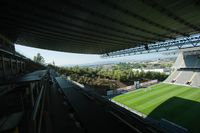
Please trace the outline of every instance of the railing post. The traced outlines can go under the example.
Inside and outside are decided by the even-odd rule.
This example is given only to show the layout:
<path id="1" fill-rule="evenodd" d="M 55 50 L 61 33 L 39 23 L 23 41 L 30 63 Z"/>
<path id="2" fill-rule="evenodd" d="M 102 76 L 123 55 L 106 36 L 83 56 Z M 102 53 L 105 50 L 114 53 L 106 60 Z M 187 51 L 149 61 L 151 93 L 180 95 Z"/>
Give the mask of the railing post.
<path id="1" fill-rule="evenodd" d="M 5 67 L 4 56 L 2 54 L 1 58 L 2 56 L 2 62 L 3 74 L 4 79 L 6 75 L 5 71 Z"/>

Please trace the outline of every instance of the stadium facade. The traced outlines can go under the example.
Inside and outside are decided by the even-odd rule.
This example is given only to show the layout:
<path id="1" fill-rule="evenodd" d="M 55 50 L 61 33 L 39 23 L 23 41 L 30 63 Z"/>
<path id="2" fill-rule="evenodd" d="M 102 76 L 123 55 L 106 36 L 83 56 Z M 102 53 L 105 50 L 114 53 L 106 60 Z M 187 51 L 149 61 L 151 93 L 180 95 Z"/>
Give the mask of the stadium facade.
<path id="1" fill-rule="evenodd" d="M 173 70 L 172 74 L 164 81 L 168 83 L 178 84 L 187 85 L 195 87 L 200 87 L 200 53 L 200 49 L 198 48 L 189 48 L 191 49 L 186 49 L 180 50 L 180 52 L 173 67 L 174 71 Z"/>

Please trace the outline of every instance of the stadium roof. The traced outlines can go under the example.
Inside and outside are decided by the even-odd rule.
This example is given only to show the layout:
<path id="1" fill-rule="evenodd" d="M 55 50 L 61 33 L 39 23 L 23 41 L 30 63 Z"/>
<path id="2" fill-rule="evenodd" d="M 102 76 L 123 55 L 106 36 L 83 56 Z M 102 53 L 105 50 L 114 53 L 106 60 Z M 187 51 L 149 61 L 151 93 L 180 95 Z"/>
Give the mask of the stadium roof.
<path id="1" fill-rule="evenodd" d="M 181 36 L 187 36 L 200 32 L 200 4 L 198 0 L 117 0 L 66 0 L 54 2 L 48 1 L 29 1 L 5 0 L 0 3 L 0 33 L 4 35 L 16 43 L 23 45 L 46 49 L 69 52 L 82 53 L 103 54 L 124 49 L 137 47 L 143 45 L 160 41 L 164 41 L 168 39 L 174 39 Z"/>

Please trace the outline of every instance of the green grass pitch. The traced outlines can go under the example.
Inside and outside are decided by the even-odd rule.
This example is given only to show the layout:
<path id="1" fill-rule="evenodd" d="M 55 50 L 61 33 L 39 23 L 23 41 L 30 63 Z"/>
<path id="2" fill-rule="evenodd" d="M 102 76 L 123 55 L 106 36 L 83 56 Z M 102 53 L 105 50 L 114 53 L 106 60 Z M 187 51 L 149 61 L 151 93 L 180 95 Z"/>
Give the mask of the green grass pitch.
<path id="1" fill-rule="evenodd" d="M 146 115 L 149 117 L 159 120 L 162 118 L 164 118 L 188 129 L 193 132 L 198 133 L 200 132 L 200 88 L 195 88 L 184 86 L 168 84 L 164 83 L 159 83 L 161 84 L 154 85 L 147 88 L 141 89 L 140 89 L 130 92 L 114 97 L 113 100 L 125 105 Z"/>

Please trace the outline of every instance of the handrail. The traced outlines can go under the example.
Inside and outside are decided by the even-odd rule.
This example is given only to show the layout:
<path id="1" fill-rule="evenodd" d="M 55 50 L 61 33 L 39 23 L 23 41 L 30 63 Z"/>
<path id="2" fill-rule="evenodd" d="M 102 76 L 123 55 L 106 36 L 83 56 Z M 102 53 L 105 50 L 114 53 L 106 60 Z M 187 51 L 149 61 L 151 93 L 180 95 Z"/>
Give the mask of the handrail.
<path id="1" fill-rule="evenodd" d="M 31 119 L 31 126 L 32 124 L 31 132 L 34 133 L 40 133 L 41 131 L 43 117 L 44 105 L 45 105 L 46 93 L 47 88 L 49 79 L 49 75 L 50 74 L 46 73 L 43 78 L 42 78 L 40 82 L 41 82 L 41 86 L 42 85 L 38 95 L 36 99 L 36 101 L 34 105 L 32 114 Z"/>
<path id="2" fill-rule="evenodd" d="M 44 90 L 44 86 L 43 85 L 40 91 L 39 96 L 37 98 L 36 102 L 34 106 L 33 113 L 32 120 L 36 120 L 37 113 L 39 109 L 39 106 L 42 100 L 40 99 L 42 99 L 42 95 Z"/>

